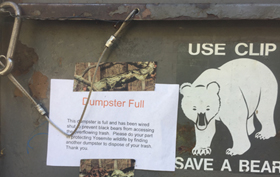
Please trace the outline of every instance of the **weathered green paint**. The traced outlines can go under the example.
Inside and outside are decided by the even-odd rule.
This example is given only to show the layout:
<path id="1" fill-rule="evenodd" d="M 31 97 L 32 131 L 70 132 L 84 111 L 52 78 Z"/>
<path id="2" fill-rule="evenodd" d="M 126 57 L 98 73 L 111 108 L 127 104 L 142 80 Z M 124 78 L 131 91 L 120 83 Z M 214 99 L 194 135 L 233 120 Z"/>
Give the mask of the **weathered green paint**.
<path id="1" fill-rule="evenodd" d="M 178 64 L 186 56 L 187 45 L 190 41 L 215 43 L 216 42 L 280 42 L 280 25 L 278 21 L 161 21 L 153 21 L 147 22 L 140 21 L 136 22 L 132 22 L 122 35 L 113 46 L 109 53 L 105 56 L 104 61 L 158 61 L 157 74 L 157 83 L 168 83 L 172 84 L 176 83 L 178 78 L 184 79 L 185 76 L 177 76 Z M 100 54 L 107 39 L 115 32 L 114 23 L 91 21 L 40 21 L 24 20 L 22 26 L 19 39 L 22 44 L 34 49 L 39 58 L 37 62 L 30 69 L 28 73 L 21 75 L 17 77 L 24 87 L 28 89 L 28 82 L 35 71 L 39 71 L 50 79 L 73 79 L 75 62 L 96 62 Z M 14 97 L 14 92 L 15 86 L 5 77 L 1 77 L 1 147 L 5 149 L 5 156 L 0 159 L 0 176 L 38 176 L 42 177 L 57 176 L 61 176 L 74 177 L 78 176 L 78 168 L 58 167 L 52 167 L 46 166 L 47 136 L 41 135 L 34 137 L 30 143 L 29 155 L 26 150 L 28 140 L 34 135 L 38 133 L 46 133 L 48 130 L 46 123 L 41 126 L 36 125 L 45 123 L 45 119 L 39 115 L 28 100 L 24 97 Z M 235 177 L 256 176 L 253 175 L 212 171 L 213 172 L 178 170 L 175 172 L 153 172 L 140 170 L 136 170 L 135 175 L 140 177 L 153 176 L 169 177 L 178 176 L 207 176 L 220 177 L 224 176 Z M 189 139 L 189 149 L 194 145 L 194 141 L 188 133 L 193 134 L 187 119 L 178 121 L 181 127 L 187 127 L 188 130 L 180 129 L 178 133 L 178 139 Z M 46 98 L 40 100 L 45 107 L 49 108 L 49 91 Z M 5 22 L 2 27 L 10 26 L 12 22 Z M 233 54 L 229 54 L 228 57 L 233 57 Z M 6 46 L 5 40 L 1 42 Z M 184 150 L 188 153 L 188 149 Z"/>

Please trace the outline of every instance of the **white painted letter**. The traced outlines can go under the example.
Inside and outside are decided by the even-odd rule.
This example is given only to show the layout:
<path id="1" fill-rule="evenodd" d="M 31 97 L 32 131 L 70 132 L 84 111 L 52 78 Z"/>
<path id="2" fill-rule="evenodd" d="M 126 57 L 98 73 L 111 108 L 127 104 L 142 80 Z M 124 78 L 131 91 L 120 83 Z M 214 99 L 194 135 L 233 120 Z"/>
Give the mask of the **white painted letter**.
<path id="1" fill-rule="evenodd" d="M 197 49 L 195 53 L 192 52 L 192 43 L 189 43 L 189 54 L 192 55 L 198 55 L 200 52 L 200 43 L 197 44 Z"/>
<path id="2" fill-rule="evenodd" d="M 215 55 L 225 55 L 225 52 L 221 52 L 221 53 L 218 51 L 224 51 L 225 49 L 225 45 L 227 44 L 221 43 L 219 44 L 215 44 Z"/>
<path id="3" fill-rule="evenodd" d="M 250 170 L 249 165 L 249 161 L 247 160 L 240 160 L 239 163 L 239 172 L 248 172 Z"/>
<path id="4" fill-rule="evenodd" d="M 182 163 L 184 160 L 182 157 L 176 157 L 175 166 L 176 169 L 183 169 L 184 166 L 184 164 Z M 179 165 L 179 167 L 177 165 Z M 179 161 L 179 160 L 181 160 Z M 180 162 L 181 161 L 181 162 Z"/>
<path id="5" fill-rule="evenodd" d="M 277 46 L 275 44 L 271 43 L 267 43 L 265 46 L 265 56 L 268 56 L 270 51 L 271 52 L 272 52 L 276 50 Z M 271 47 L 273 48 L 270 48 Z"/>
<path id="6" fill-rule="evenodd" d="M 203 45 L 202 43 L 202 49 L 207 50 L 205 51 L 210 51 L 208 52 L 202 51 L 201 53 L 204 55 L 212 55 L 213 53 L 213 49 L 211 47 L 213 47 L 213 44 L 208 43 L 204 43 Z M 207 47 L 208 45 L 209 47 Z"/>
<path id="7" fill-rule="evenodd" d="M 273 164 L 272 168 L 272 172 L 274 173 L 277 171 L 274 169 L 278 169 L 278 173 L 280 173 L 280 161 L 273 161 L 273 163 L 271 164 Z"/>
<path id="8" fill-rule="evenodd" d="M 263 56 L 264 54 L 264 43 L 261 43 L 260 46 L 260 56 Z"/>
<path id="9" fill-rule="evenodd" d="M 196 170 L 200 170 L 200 169 L 202 165 L 203 161 L 202 157 L 199 162 L 200 163 L 197 163 L 197 159 L 196 158 L 192 159 L 194 160 L 194 164 L 196 168 Z"/>
<path id="10" fill-rule="evenodd" d="M 251 160 L 251 172 L 258 173 L 260 172 L 259 168 L 260 166 L 259 165 L 260 161 L 258 160 Z"/>
<path id="11" fill-rule="evenodd" d="M 213 165 L 212 161 L 213 163 L 213 159 L 211 159 L 205 158 L 204 161 L 204 170 L 207 171 L 213 171 L 213 168 L 208 167 Z"/>
<path id="12" fill-rule="evenodd" d="M 232 171 L 231 168 L 230 164 L 228 160 L 229 159 L 225 159 L 222 166 L 221 171 L 227 170 L 231 172 Z"/>
<path id="13" fill-rule="evenodd" d="M 192 170 L 196 170 L 195 169 L 193 165 L 192 159 L 190 158 L 188 158 L 186 162 L 184 170 L 185 169 L 186 169 L 190 167 Z"/>
<path id="14" fill-rule="evenodd" d="M 259 53 L 253 53 L 253 45 L 254 47 L 253 43 L 250 43 L 249 46 L 249 55 L 252 56 L 259 56 Z"/>
<path id="15" fill-rule="evenodd" d="M 269 171 L 267 172 L 271 173 L 271 169 L 269 164 L 268 161 L 265 161 L 262 167 L 261 172 L 262 173 L 265 171 Z"/>
<path id="16" fill-rule="evenodd" d="M 243 56 L 247 54 L 248 52 L 249 51 L 245 51 L 242 53 L 239 52 L 239 48 L 242 44 L 244 47 L 248 47 L 249 46 L 245 43 L 240 43 L 236 45 L 235 48 L 235 53 L 240 56 Z"/>

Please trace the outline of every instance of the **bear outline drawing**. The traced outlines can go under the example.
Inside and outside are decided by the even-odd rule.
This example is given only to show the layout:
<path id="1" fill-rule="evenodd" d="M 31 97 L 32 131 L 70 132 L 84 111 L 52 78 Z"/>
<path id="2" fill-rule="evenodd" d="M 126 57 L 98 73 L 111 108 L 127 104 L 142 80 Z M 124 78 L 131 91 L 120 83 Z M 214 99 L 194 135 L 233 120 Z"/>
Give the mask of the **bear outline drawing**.
<path id="1" fill-rule="evenodd" d="M 255 134 L 255 138 L 262 140 L 268 139 L 276 135 L 276 130 L 274 122 L 274 111 L 277 99 L 278 89 L 278 83 L 273 73 L 267 66 L 256 60 L 245 58 L 231 60 L 220 67 L 216 69 L 207 69 L 192 83 L 183 83 L 180 87 L 180 92 L 183 96 L 181 103 L 181 107 L 186 117 L 194 122 L 196 140 L 196 144 L 192 151 L 192 155 L 206 155 L 211 154 L 211 143 L 216 131 L 215 121 L 222 121 L 229 131 L 233 141 L 233 147 L 227 149 L 225 153 L 232 156 L 241 155 L 248 151 L 251 146 L 249 136 L 255 131 L 254 122 L 254 114 L 262 125 L 261 130 Z"/>

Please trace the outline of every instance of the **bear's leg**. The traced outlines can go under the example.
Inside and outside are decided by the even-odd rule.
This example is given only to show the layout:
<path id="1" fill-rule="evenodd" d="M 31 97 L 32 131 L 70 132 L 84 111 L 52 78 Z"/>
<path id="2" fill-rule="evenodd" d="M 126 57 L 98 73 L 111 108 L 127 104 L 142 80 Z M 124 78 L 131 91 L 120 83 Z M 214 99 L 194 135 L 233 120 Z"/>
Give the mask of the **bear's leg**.
<path id="1" fill-rule="evenodd" d="M 226 150 L 226 154 L 229 155 L 233 156 L 236 155 L 241 155 L 243 154 L 250 148 L 251 144 L 248 137 L 247 130 L 247 122 L 246 111 L 244 112 L 243 110 L 243 114 L 236 117 L 236 113 L 229 113 L 227 116 L 227 120 L 226 120 L 222 122 L 226 125 L 230 132 L 232 137 L 233 143 L 233 147 Z"/>
<path id="2" fill-rule="evenodd" d="M 248 118 L 247 123 L 247 131 L 248 135 L 250 135 L 255 131 L 254 120 L 254 115 L 252 115 L 252 116 Z"/>
<path id="3" fill-rule="evenodd" d="M 274 112 L 277 96 L 277 90 L 275 89 L 266 89 L 266 90 L 262 88 L 262 90 L 259 104 L 257 109 L 255 112 L 256 116 L 261 124 L 263 126 L 262 127 L 261 131 L 260 131 L 255 134 L 255 138 L 264 140 L 275 136 L 276 134 L 276 130 L 274 122 Z M 272 87 L 273 87 L 273 85 L 269 85 Z"/>
<path id="4" fill-rule="evenodd" d="M 195 147 L 193 148 L 192 153 L 194 155 L 206 155 L 211 154 L 211 150 L 210 146 L 213 138 L 216 131 L 215 120 L 211 120 L 208 125 L 206 129 L 204 130 L 199 130 L 195 125 L 196 143 Z"/>

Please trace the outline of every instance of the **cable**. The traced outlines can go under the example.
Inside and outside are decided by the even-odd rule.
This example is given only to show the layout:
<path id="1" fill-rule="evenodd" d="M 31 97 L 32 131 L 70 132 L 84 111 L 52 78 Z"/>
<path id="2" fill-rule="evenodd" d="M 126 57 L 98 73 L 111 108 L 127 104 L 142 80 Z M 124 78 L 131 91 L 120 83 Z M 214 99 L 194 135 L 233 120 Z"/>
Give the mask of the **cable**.
<path id="1" fill-rule="evenodd" d="M 91 87 L 89 93 L 85 106 L 80 119 L 75 129 L 70 135 L 70 137 L 75 134 L 75 133 L 79 127 L 82 121 L 88 105 L 91 96 L 92 90 L 93 92 L 93 87 L 95 80 L 96 74 L 100 63 L 107 49 L 112 46 L 112 45 L 116 38 L 119 34 L 130 21 L 130 19 L 134 17 L 134 15 L 138 13 L 139 11 L 139 9 L 134 9 L 128 16 L 122 24 L 121 26 L 114 35 L 110 37 L 108 41 L 106 42 L 105 47 L 100 57 L 99 58 L 98 62 L 96 66 L 93 78 L 91 83 Z"/>
<path id="2" fill-rule="evenodd" d="M 75 134 L 75 133 L 79 127 L 82 121 L 88 105 L 91 95 L 91 94 L 93 90 L 93 86 L 95 79 L 97 71 L 97 70 L 102 59 L 105 53 L 108 48 L 106 47 L 105 47 L 100 57 L 99 58 L 98 63 L 97 63 L 93 78 L 91 84 L 91 88 L 90 88 L 87 100 L 82 113 L 81 116 L 81 117 L 76 127 L 72 133 L 71 132 L 70 137 Z"/>
<path id="3" fill-rule="evenodd" d="M 123 29 L 127 26 L 130 21 L 139 11 L 139 9 L 134 9 L 128 16 L 124 21 L 121 26 L 114 35 L 112 35 L 106 43 L 103 51 L 100 56 L 97 64 L 95 70 L 93 78 L 91 83 L 91 87 L 89 92 L 87 101 L 84 108 L 79 121 L 74 131 L 70 134 L 69 134 L 65 132 L 61 129 L 48 117 L 46 112 L 43 107 L 34 100 L 30 95 L 14 77 L 10 72 L 7 76 L 14 85 L 31 101 L 35 106 L 38 112 L 45 117 L 47 121 L 59 131 L 63 134 L 67 136 L 68 138 L 75 134 L 75 133 L 79 127 L 82 121 L 88 105 L 93 89 L 94 83 L 96 76 L 97 71 L 100 63 L 105 53 L 109 47 L 111 47 L 116 38 Z M 22 16 L 18 15 L 14 15 L 10 12 L 8 11 L 4 11 L 5 12 L 9 12 L 11 16 L 15 17 L 19 17 L 22 18 Z M 4 67 L 6 66 L 0 61 L 0 65 Z M 2 11 L 3 13 L 3 9 L 0 9 L 0 11 Z"/>

